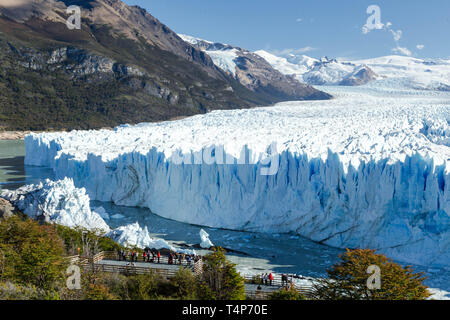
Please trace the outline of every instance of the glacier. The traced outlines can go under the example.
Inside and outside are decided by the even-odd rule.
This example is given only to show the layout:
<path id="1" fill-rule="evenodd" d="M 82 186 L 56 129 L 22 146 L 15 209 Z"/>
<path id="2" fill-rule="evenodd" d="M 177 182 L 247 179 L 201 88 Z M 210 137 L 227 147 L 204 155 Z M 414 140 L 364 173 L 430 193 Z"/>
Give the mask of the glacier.
<path id="1" fill-rule="evenodd" d="M 292 232 L 323 244 L 343 248 L 373 248 L 397 260 L 421 265 L 449 267 L 450 263 L 450 193 L 449 189 L 450 133 L 450 94 L 446 92 L 329 86 L 320 88 L 336 97 L 329 101 L 284 102 L 274 106 L 244 110 L 217 111 L 175 121 L 118 126 L 113 130 L 97 130 L 30 134 L 25 138 L 26 164 L 52 167 L 58 180 L 70 176 L 77 187 L 84 187 L 92 200 L 109 201 L 119 205 L 145 207 L 163 217 L 197 225 L 260 232 Z M 276 144 L 279 165 L 275 175 L 262 175 L 261 170 L 267 167 L 266 158 L 270 144 Z M 234 163 L 222 164 L 214 160 L 222 157 L 234 159 Z M 187 160 L 182 163 L 173 160 L 181 155 Z"/>

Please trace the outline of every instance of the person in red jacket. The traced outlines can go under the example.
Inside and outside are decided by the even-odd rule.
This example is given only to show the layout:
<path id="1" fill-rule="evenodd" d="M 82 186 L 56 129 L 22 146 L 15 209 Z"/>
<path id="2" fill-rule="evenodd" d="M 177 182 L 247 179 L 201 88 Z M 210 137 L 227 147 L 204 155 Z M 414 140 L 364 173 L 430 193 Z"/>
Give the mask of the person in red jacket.
<path id="1" fill-rule="evenodd" d="M 274 277 L 272 273 L 270 273 L 269 276 L 270 285 L 272 285 L 272 281 L 274 280 Z"/>
<path id="2" fill-rule="evenodd" d="M 157 254 L 158 263 L 160 263 L 160 255 L 161 257 L 159 250 Z"/>

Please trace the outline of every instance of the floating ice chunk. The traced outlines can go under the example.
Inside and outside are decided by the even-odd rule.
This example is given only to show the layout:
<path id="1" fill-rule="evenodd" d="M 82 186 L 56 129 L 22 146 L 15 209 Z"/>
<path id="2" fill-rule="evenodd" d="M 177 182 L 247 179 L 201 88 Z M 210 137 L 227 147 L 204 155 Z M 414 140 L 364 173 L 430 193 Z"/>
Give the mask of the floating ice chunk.
<path id="1" fill-rule="evenodd" d="M 94 213 L 95 212 L 101 216 L 104 220 L 108 220 L 110 219 L 109 215 L 103 207 L 98 207 L 94 209 Z"/>
<path id="2" fill-rule="evenodd" d="M 125 218 L 125 216 L 121 214 L 117 213 L 119 214 L 115 214 L 110 217 L 113 219 L 121 219 Z"/>
<path id="3" fill-rule="evenodd" d="M 212 242 L 211 242 L 209 238 L 209 234 L 203 229 L 201 229 L 199 233 L 201 240 L 200 246 L 205 249 L 209 249 L 210 247 L 214 246 Z"/>
<path id="4" fill-rule="evenodd" d="M 162 249 L 165 248 L 175 252 L 180 252 L 190 254 L 195 254 L 195 251 L 187 249 L 188 250 L 177 248 L 171 245 L 166 241 L 162 239 L 152 238 L 149 233 L 147 226 L 142 229 L 138 222 L 134 222 L 136 223 L 123 226 L 119 227 L 111 231 L 108 235 L 110 238 L 124 246 L 130 247 Z"/>

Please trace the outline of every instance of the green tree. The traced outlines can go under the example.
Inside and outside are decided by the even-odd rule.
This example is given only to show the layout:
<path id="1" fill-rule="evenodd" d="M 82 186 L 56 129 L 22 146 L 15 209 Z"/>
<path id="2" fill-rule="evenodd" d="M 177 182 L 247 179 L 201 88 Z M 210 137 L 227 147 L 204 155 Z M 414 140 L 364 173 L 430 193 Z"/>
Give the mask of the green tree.
<path id="1" fill-rule="evenodd" d="M 64 246 L 62 241 L 58 236 L 53 226 L 43 226 L 30 219 L 23 220 L 17 217 L 13 217 L 0 223 L 0 250 L 2 253 L 2 259 L 7 267 L 3 267 L 2 278 L 11 279 L 27 285 L 35 286 L 40 289 L 48 290 L 57 287 L 64 279 L 64 273 L 68 264 L 64 257 Z"/>
<path id="2" fill-rule="evenodd" d="M 340 256 L 341 262 L 334 265 L 331 269 L 327 271 L 329 278 L 320 280 L 315 284 L 313 289 L 315 298 L 319 299 L 334 300 L 346 299 L 359 300 L 422 300 L 428 298 L 430 294 L 423 282 L 426 279 L 422 273 L 414 273 L 410 266 L 403 267 L 380 254 L 375 254 L 375 250 L 364 249 L 348 250 Z M 370 289 L 367 284 L 368 278 L 372 275 L 368 273 L 368 266 L 378 266 L 380 273 L 381 285 L 379 289 Z"/>
<path id="3" fill-rule="evenodd" d="M 197 294 L 197 289 L 199 284 L 196 277 L 194 275 L 191 270 L 180 267 L 174 277 L 170 279 L 170 283 L 172 284 L 173 288 L 172 287 L 173 297 L 180 299 L 184 299 L 191 300 L 196 299 Z"/>
<path id="4" fill-rule="evenodd" d="M 245 287 L 244 280 L 236 270 L 235 266 L 236 265 L 226 260 L 225 251 L 221 248 L 216 248 L 215 251 L 209 254 L 203 258 L 203 271 L 200 277 L 200 283 L 198 287 L 198 294 L 200 299 L 225 300 L 241 300 L 245 299 Z"/>

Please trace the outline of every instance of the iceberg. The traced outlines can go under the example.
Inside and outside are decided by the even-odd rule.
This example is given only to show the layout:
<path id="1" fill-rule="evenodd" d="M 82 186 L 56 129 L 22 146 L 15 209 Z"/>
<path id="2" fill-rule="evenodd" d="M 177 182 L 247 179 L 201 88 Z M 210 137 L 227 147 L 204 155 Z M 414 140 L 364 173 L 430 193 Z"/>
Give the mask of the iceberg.
<path id="1" fill-rule="evenodd" d="M 199 233 L 201 241 L 200 246 L 200 247 L 205 249 L 209 249 L 209 248 L 214 246 L 212 242 L 211 242 L 209 238 L 209 234 L 203 229 L 201 229 Z"/>
<path id="2" fill-rule="evenodd" d="M 77 187 L 85 187 L 92 200 L 113 201 L 119 205 L 145 207 L 163 217 L 197 225 L 238 230 L 278 233 L 291 232 L 327 245 L 343 248 L 373 248 L 396 260 L 427 266 L 450 266 L 450 165 L 450 94 L 446 92 L 381 90 L 358 87 L 323 87 L 336 98 L 328 101 L 285 102 L 274 106 L 247 110 L 222 110 L 175 121 L 122 126 L 109 130 L 100 130 L 31 134 L 25 138 L 27 165 L 51 166 L 59 179 L 70 176 Z M 262 175 L 261 170 L 267 167 L 268 147 L 276 144 L 278 164 L 275 175 Z M 217 161 L 224 158 L 232 161 Z"/>
<path id="3" fill-rule="evenodd" d="M 195 250 L 175 248 L 166 241 L 161 239 L 152 238 L 149 233 L 147 226 L 142 229 L 137 221 L 136 223 L 123 226 L 117 228 L 111 231 L 107 236 L 115 241 L 127 247 L 150 248 L 159 250 L 165 248 L 175 252 L 180 252 L 188 254 L 195 254 Z"/>

